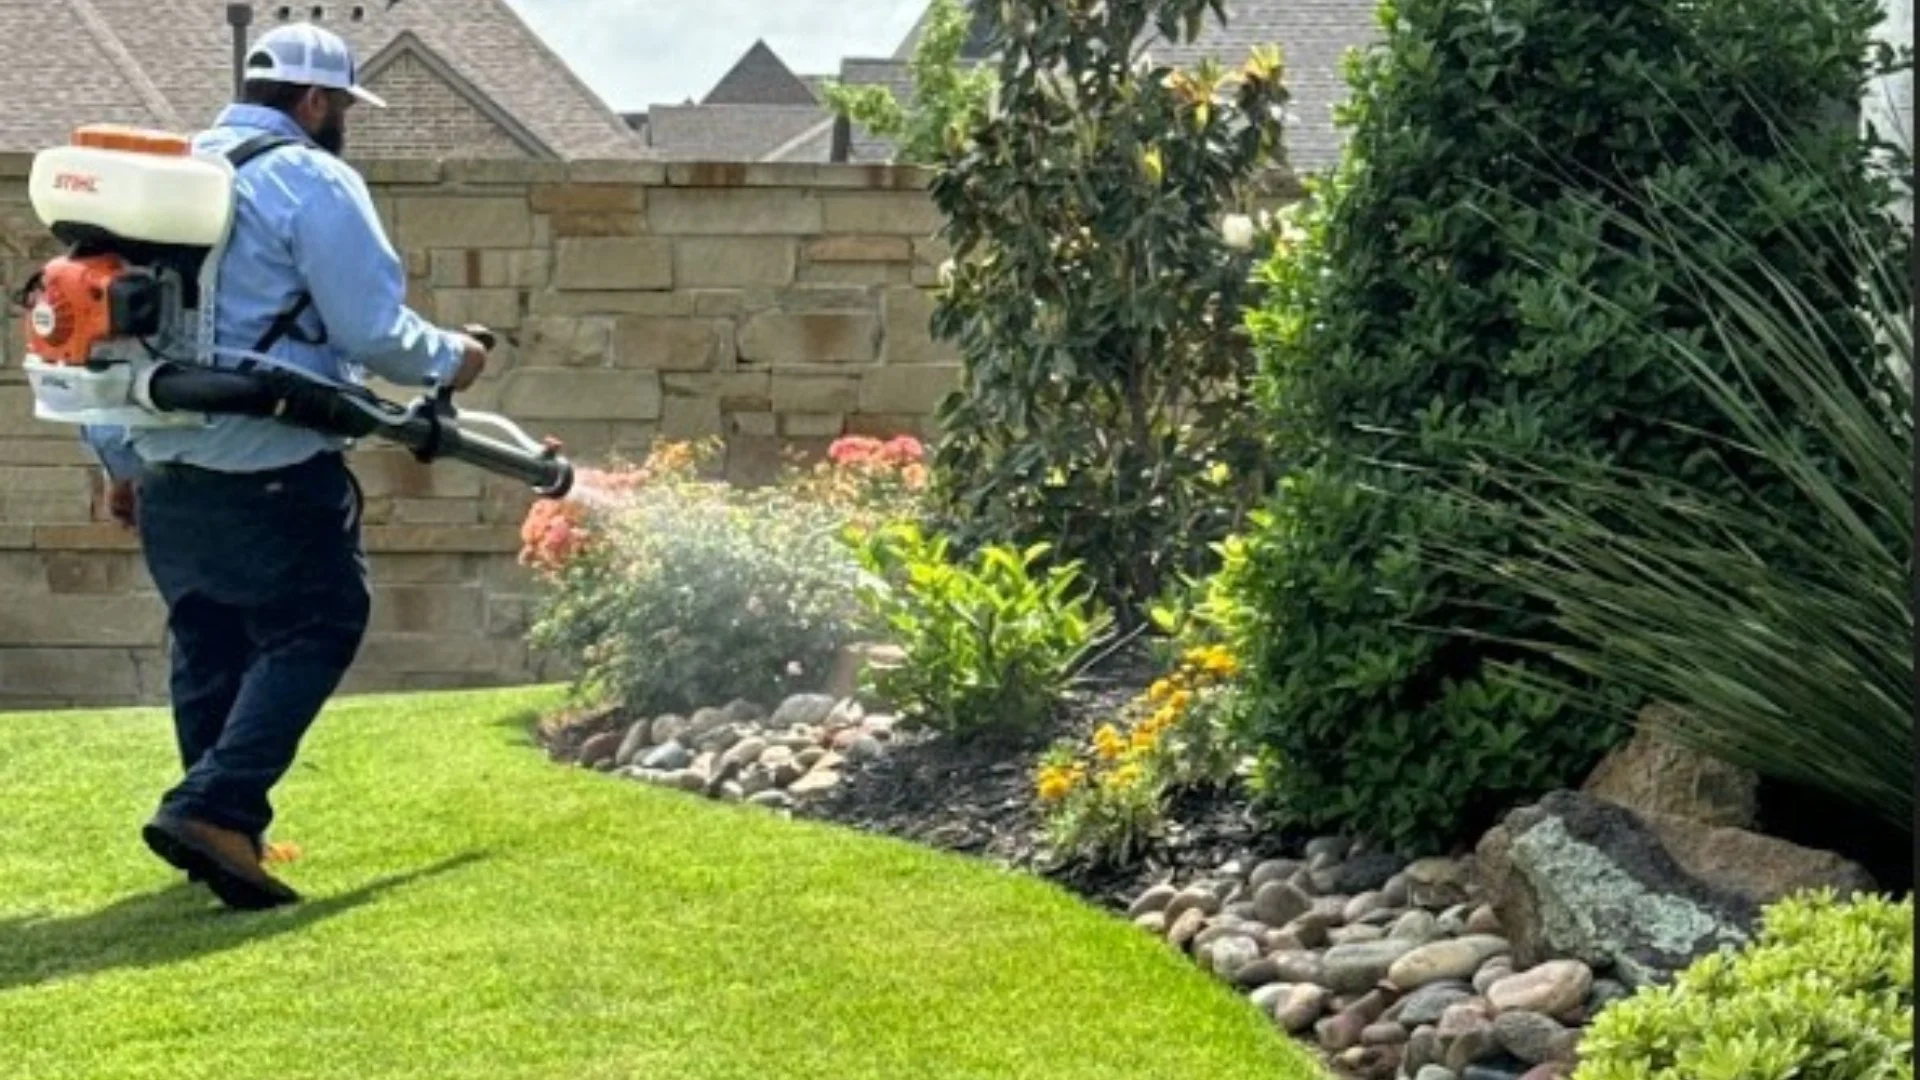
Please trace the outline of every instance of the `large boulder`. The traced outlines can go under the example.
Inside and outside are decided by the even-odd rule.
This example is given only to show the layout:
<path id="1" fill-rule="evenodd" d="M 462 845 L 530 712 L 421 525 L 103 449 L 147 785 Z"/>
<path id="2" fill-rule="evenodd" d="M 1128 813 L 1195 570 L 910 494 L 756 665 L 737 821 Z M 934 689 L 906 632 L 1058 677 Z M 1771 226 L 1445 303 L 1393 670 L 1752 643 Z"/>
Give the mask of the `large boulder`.
<path id="1" fill-rule="evenodd" d="M 1669 706 L 1653 705 L 1640 716 L 1640 730 L 1630 742 L 1612 753 L 1590 774 L 1583 791 L 1642 814 L 1672 816 L 1717 826 L 1751 828 L 1758 819 L 1759 778 L 1753 771 L 1722 761 L 1679 744 L 1659 734 L 1659 729 L 1673 713 Z"/>
<path id="2" fill-rule="evenodd" d="M 1798 892 L 1829 888 L 1844 896 L 1877 891 L 1877 883 L 1868 870 L 1836 853 L 1801 846 L 1770 836 L 1738 828 L 1716 827 L 1695 821 L 1658 815 L 1641 815 L 1677 863 L 1691 875 L 1712 886 L 1738 895 L 1761 907 Z"/>
<path id="3" fill-rule="evenodd" d="M 1640 814 L 1585 793 L 1560 791 L 1515 812 L 1482 839 L 1476 856 L 1489 898 L 1513 947 L 1515 962 L 1522 969 L 1559 957 L 1570 957 L 1615 974 L 1633 988 L 1657 982 L 1721 946 L 1745 943 L 1763 906 L 1796 890 L 1826 886 L 1843 893 L 1874 888 L 1865 870 L 1836 856 L 1735 829 L 1717 828 L 1673 817 Z"/>

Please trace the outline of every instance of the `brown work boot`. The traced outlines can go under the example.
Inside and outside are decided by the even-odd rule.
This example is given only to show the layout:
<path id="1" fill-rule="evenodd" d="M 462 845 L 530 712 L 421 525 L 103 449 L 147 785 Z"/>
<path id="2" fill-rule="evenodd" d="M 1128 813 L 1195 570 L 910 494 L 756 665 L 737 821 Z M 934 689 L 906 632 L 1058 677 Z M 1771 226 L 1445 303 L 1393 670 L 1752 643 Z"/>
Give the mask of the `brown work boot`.
<path id="1" fill-rule="evenodd" d="M 266 873 L 253 840 L 244 834 L 190 818 L 159 814 L 143 830 L 144 841 L 162 859 L 208 885 L 223 903 L 238 910 L 263 910 L 300 901 L 300 894 Z"/>

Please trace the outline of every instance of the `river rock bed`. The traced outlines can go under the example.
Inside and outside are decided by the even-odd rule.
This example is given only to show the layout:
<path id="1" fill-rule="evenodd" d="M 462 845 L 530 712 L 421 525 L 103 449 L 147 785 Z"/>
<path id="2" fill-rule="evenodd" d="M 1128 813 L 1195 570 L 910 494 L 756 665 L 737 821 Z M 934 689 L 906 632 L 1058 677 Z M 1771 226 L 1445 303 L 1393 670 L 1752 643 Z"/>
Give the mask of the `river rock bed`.
<path id="1" fill-rule="evenodd" d="M 1627 987 L 1577 960 L 1557 959 L 1517 968 L 1512 948 L 1475 878 L 1473 858 L 1407 860 L 1324 838 L 1307 843 L 1303 857 L 1229 862 L 1209 873 L 1144 889 L 1128 904 L 1127 915 L 1142 931 L 1160 938 L 1214 976 L 1240 989 L 1283 1031 L 1319 1049 L 1326 1063 L 1341 1074 L 1373 1080 L 1547 1080 L 1571 1075 L 1581 1029 L 1604 1005 L 1627 996 Z"/>
<path id="2" fill-rule="evenodd" d="M 800 694 L 786 699 L 770 714 L 759 704 L 744 700 L 693 711 L 690 715 L 670 714 L 632 719 L 612 710 L 571 718 L 545 732 L 549 753 L 556 758 L 632 780 L 784 812 L 837 788 L 847 767 L 880 756 L 895 734 L 892 716 L 867 714 L 857 701 L 820 694 Z"/>

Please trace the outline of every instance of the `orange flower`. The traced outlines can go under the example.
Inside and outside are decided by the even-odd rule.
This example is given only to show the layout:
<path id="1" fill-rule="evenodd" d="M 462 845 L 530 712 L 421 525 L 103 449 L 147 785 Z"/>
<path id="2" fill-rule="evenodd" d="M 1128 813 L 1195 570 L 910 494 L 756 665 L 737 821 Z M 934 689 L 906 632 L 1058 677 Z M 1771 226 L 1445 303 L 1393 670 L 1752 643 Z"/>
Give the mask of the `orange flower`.
<path id="1" fill-rule="evenodd" d="M 584 512 L 576 503 L 553 500 L 540 500 L 531 507 L 521 529 L 522 549 L 519 557 L 522 564 L 548 571 L 558 570 L 585 546 L 589 534 L 583 526 Z"/>

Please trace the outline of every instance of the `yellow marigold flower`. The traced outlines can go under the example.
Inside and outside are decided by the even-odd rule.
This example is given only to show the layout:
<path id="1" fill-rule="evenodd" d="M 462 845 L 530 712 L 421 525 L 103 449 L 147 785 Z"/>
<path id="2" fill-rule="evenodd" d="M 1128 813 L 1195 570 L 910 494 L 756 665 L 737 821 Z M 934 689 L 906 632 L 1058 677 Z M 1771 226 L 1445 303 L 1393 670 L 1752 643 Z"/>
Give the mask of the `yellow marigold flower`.
<path id="1" fill-rule="evenodd" d="M 1174 715 L 1184 712 L 1193 699 L 1190 691 L 1181 690 L 1174 693 L 1168 703 L 1167 709 Z"/>
<path id="2" fill-rule="evenodd" d="M 1172 683 L 1169 679 L 1163 678 L 1155 681 L 1150 687 L 1146 699 L 1151 702 L 1158 702 L 1164 700 L 1172 693 L 1174 688 Z"/>
<path id="3" fill-rule="evenodd" d="M 1111 792 L 1119 792 L 1136 785 L 1144 777 L 1144 772 L 1138 763 L 1128 763 L 1104 778 L 1102 785 Z"/>
<path id="4" fill-rule="evenodd" d="M 1131 741 L 1131 748 L 1138 753 L 1143 753 L 1151 750 L 1159 742 L 1160 729 L 1153 727 L 1143 727 L 1134 731 Z"/>
<path id="5" fill-rule="evenodd" d="M 1084 768 L 1076 763 L 1071 769 L 1058 766 L 1049 766 L 1039 770 L 1036 786 L 1040 797 L 1046 802 L 1055 802 L 1070 794 L 1084 779 Z"/>
<path id="6" fill-rule="evenodd" d="M 1119 732 L 1109 723 L 1101 727 L 1094 735 L 1096 754 L 1103 760 L 1111 760 L 1118 757 L 1123 748 L 1124 744 Z"/>

